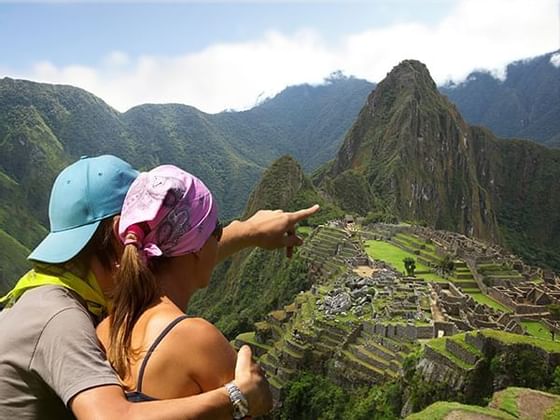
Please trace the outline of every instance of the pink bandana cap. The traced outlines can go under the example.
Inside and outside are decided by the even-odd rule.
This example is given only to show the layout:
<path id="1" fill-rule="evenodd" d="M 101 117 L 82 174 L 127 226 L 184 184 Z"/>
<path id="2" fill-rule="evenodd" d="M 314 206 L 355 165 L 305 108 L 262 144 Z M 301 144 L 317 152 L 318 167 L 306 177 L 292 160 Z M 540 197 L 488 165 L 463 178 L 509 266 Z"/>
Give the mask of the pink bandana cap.
<path id="1" fill-rule="evenodd" d="M 148 172 L 141 173 L 132 184 L 124 201 L 119 224 L 119 236 L 125 245 L 134 244 L 147 259 L 157 256 L 178 256 L 199 251 L 206 242 L 216 227 L 218 209 L 211 193 L 200 179 L 172 165 L 162 165 Z"/>

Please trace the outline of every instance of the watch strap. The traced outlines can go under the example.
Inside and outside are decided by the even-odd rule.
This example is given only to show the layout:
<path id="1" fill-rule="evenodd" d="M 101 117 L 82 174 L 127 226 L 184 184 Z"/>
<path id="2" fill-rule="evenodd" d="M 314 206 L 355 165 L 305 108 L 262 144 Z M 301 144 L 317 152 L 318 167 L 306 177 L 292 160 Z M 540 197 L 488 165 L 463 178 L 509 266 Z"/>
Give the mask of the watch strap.
<path id="1" fill-rule="evenodd" d="M 231 402 L 233 407 L 233 418 L 236 420 L 240 420 L 244 418 L 248 415 L 249 411 L 249 406 L 247 400 L 241 391 L 233 381 L 226 384 L 225 387 L 228 393 Z"/>

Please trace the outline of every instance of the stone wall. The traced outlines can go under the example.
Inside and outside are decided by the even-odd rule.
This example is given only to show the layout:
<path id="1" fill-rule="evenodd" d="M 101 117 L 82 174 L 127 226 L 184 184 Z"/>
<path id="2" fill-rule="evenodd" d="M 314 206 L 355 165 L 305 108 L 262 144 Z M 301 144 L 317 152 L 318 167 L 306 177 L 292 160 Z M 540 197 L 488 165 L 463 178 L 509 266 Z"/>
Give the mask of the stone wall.
<path id="1" fill-rule="evenodd" d="M 466 334 L 465 337 L 465 341 L 469 344 L 478 349 L 479 351 L 484 352 L 485 348 L 485 344 L 486 342 L 483 335 L 477 334 Z"/>
<path id="2" fill-rule="evenodd" d="M 412 342 L 418 339 L 429 338 L 434 338 L 434 327 L 431 325 L 425 325 L 419 326 L 411 324 L 382 324 L 364 323 L 364 331 L 371 335 L 377 335 L 403 341 L 408 341 Z"/>
<path id="3" fill-rule="evenodd" d="M 509 296 L 504 293 L 499 289 L 493 287 L 488 289 L 488 295 L 500 303 L 509 308 L 514 309 L 516 304 L 515 303 Z"/>
<path id="4" fill-rule="evenodd" d="M 437 321 L 435 322 L 434 323 L 434 336 L 437 337 L 438 335 L 438 331 L 444 331 L 444 335 L 447 336 L 453 335 L 458 333 L 457 327 L 454 323 Z"/>
<path id="5" fill-rule="evenodd" d="M 519 314 L 531 314 L 547 312 L 547 311 L 546 307 L 538 305 L 520 304 L 516 304 L 514 307 L 515 312 Z"/>
<path id="6" fill-rule="evenodd" d="M 424 357 L 430 360 L 435 362 L 439 365 L 445 366 L 451 369 L 466 372 L 461 366 L 459 366 L 442 354 L 436 351 L 428 346 L 424 346 Z"/>
<path id="7" fill-rule="evenodd" d="M 472 353 L 456 342 L 448 338 L 445 343 L 445 348 L 454 355 L 465 362 L 469 364 L 474 365 L 478 360 L 478 356 Z"/>
<path id="8" fill-rule="evenodd" d="M 421 372 L 424 379 L 429 382 L 437 382 L 444 383 L 448 387 L 455 390 L 461 390 L 465 385 L 467 376 L 464 371 L 458 370 L 455 366 L 451 368 L 441 364 L 437 361 L 426 358 L 422 358 L 417 367 Z"/>

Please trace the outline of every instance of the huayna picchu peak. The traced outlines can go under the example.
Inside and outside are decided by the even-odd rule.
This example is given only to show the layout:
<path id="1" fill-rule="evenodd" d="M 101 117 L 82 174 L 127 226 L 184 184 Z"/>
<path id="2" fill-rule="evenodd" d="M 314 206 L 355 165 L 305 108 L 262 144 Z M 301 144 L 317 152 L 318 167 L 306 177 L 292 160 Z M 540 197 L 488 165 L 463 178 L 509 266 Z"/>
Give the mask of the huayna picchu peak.
<path id="1" fill-rule="evenodd" d="M 559 187 L 555 181 L 560 175 L 560 150 L 551 149 L 526 141 L 497 139 L 489 130 L 467 125 L 452 102 L 439 93 L 425 66 L 417 61 L 407 59 L 394 68 L 369 96 L 356 121 L 348 133 L 334 161 L 327 167 L 317 172 L 315 180 L 344 210 L 364 214 L 373 211 L 388 211 L 398 216 L 400 220 L 416 221 L 438 228 L 458 231 L 468 235 L 504 244 L 527 258 L 555 267 L 560 267 L 560 260 L 557 254 L 560 247 L 560 236 L 556 233 L 560 227 L 560 215 L 556 210 L 560 208 Z M 531 243 L 530 247 L 521 239 L 520 230 Z M 359 195 L 359 199 L 350 200 L 349 196 Z"/>

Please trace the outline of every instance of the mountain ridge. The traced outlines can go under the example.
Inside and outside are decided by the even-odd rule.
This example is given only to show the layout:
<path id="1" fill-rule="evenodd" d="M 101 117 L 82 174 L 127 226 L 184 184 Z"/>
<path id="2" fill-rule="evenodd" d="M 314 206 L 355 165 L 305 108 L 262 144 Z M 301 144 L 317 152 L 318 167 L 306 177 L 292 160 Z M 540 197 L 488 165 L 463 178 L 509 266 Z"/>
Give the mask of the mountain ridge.
<path id="1" fill-rule="evenodd" d="M 552 180 L 560 175 L 560 152 L 529 141 L 499 139 L 486 129 L 469 126 L 462 118 L 456 106 L 439 93 L 425 66 L 418 61 L 406 60 L 395 67 L 370 95 L 355 124 L 349 131 L 334 161 L 315 178 L 315 182 L 328 192 L 343 209 L 364 214 L 368 211 L 377 211 L 380 203 L 404 220 L 422 222 L 439 229 L 452 230 L 505 245 L 535 262 L 560 268 L 560 260 L 557 254 L 560 244 L 555 233 L 560 227 L 560 220 L 555 211 L 560 205 L 556 198 L 558 187 Z M 363 201 L 372 203 L 367 209 L 349 207 L 337 192 L 336 183 L 341 178 L 356 191 L 363 195 Z M 533 199 L 529 204 L 517 189 L 523 185 L 522 194 Z M 526 249 L 523 237 L 531 243 L 531 252 Z M 528 214 L 543 214 L 545 221 Z"/>

